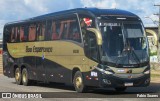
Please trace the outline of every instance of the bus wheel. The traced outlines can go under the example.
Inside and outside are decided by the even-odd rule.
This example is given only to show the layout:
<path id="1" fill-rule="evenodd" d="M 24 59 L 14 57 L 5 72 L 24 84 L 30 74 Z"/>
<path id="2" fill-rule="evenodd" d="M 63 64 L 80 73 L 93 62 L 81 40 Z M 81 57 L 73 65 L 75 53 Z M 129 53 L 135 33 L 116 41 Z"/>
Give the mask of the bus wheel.
<path id="1" fill-rule="evenodd" d="M 116 88 L 114 89 L 119 92 L 123 92 L 128 88 L 126 87 L 121 87 L 120 88 Z"/>
<path id="2" fill-rule="evenodd" d="M 22 78 L 20 68 L 16 68 L 15 73 L 15 78 L 16 84 L 21 85 L 22 83 Z"/>
<path id="3" fill-rule="evenodd" d="M 28 86 L 30 82 L 30 80 L 28 78 L 28 72 L 26 68 L 25 67 L 22 71 L 22 81 L 23 85 Z"/>
<path id="4" fill-rule="evenodd" d="M 73 83 L 76 91 L 80 93 L 85 92 L 86 87 L 84 86 L 83 82 L 82 73 L 79 71 L 77 71 L 74 76 Z"/>

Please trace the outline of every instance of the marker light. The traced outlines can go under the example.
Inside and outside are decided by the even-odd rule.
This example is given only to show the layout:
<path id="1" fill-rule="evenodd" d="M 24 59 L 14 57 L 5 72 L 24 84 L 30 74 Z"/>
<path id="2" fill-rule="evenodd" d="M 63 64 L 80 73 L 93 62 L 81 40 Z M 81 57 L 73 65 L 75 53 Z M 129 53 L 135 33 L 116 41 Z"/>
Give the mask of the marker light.
<path id="1" fill-rule="evenodd" d="M 126 18 L 116 18 L 119 20 L 126 20 Z"/>
<path id="2" fill-rule="evenodd" d="M 106 71 L 104 72 L 107 74 L 114 74 L 112 72 Z"/>
<path id="3" fill-rule="evenodd" d="M 149 74 L 150 72 L 150 70 L 148 70 L 143 73 L 145 74 Z"/>

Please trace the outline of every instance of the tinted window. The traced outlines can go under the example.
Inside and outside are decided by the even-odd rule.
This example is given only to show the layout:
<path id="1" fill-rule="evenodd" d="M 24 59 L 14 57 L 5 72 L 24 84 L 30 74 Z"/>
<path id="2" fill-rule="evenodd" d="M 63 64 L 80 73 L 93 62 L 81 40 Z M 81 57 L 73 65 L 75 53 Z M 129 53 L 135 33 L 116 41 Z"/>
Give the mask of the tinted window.
<path id="1" fill-rule="evenodd" d="M 16 27 L 12 27 L 11 38 L 11 42 L 16 42 L 17 36 L 17 28 Z"/>
<path id="2" fill-rule="evenodd" d="M 45 36 L 45 25 L 46 27 L 45 22 L 39 22 L 41 23 L 37 23 L 36 28 L 36 36 L 37 40 L 41 41 L 44 40 Z"/>
<path id="3" fill-rule="evenodd" d="M 125 36 L 128 38 L 132 38 L 143 37 L 143 33 L 142 26 L 141 24 L 124 24 L 124 28 Z"/>
<path id="4" fill-rule="evenodd" d="M 32 24 L 29 26 L 29 41 L 35 41 L 36 37 L 36 25 Z"/>
<path id="5" fill-rule="evenodd" d="M 84 39 L 85 40 L 84 43 L 84 47 L 86 56 L 92 59 L 97 60 L 98 60 L 98 54 L 97 43 L 96 45 L 97 41 L 96 43 L 96 37 L 94 33 L 89 31 L 87 31 L 87 33 Z"/>
<path id="6" fill-rule="evenodd" d="M 24 35 L 22 39 L 24 39 L 21 41 L 28 41 L 28 39 L 29 27 L 30 26 L 26 25 L 24 27 Z"/>
<path id="7" fill-rule="evenodd" d="M 70 27 L 70 35 L 69 35 L 72 41 L 73 40 L 79 42 L 81 42 L 81 37 L 79 29 L 78 22 L 76 21 L 72 21 Z"/>
<path id="8" fill-rule="evenodd" d="M 8 26 L 4 28 L 3 41 L 3 50 L 6 50 L 7 46 L 6 48 L 6 43 L 10 42 L 11 40 L 10 36 L 11 38 L 11 27 Z"/>
<path id="9" fill-rule="evenodd" d="M 80 34 L 78 22 L 76 18 L 69 18 L 69 19 L 53 20 L 52 21 L 50 20 L 47 21 L 47 27 L 46 36 L 46 40 L 51 40 L 49 39 L 54 40 L 73 40 L 79 42 L 81 42 L 81 36 Z"/>
<path id="10" fill-rule="evenodd" d="M 86 15 L 79 15 L 80 21 L 80 25 L 83 37 L 84 40 L 85 38 L 85 36 L 87 32 L 87 28 L 95 28 L 95 19 L 93 17 Z"/>
<path id="11" fill-rule="evenodd" d="M 20 40 L 21 42 L 24 41 L 25 37 L 24 39 L 24 27 L 21 26 L 20 29 Z"/>
<path id="12" fill-rule="evenodd" d="M 52 20 L 48 20 L 47 22 L 46 29 L 45 40 L 47 40 L 47 41 L 52 39 Z"/>
<path id="13" fill-rule="evenodd" d="M 122 51 L 124 46 L 123 39 L 122 31 L 121 26 L 103 26 L 105 27 L 101 27 L 102 36 L 103 40 L 103 46 L 102 44 L 104 50 L 108 53 L 106 54 L 112 55 L 110 56 L 120 55 L 120 54 Z"/>

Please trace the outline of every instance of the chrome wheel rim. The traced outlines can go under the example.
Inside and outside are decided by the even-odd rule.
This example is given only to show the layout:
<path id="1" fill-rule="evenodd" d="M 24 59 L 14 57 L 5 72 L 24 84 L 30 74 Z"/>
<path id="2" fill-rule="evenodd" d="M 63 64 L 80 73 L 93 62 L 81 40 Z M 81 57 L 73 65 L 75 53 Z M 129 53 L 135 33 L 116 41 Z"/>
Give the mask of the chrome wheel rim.
<path id="1" fill-rule="evenodd" d="M 81 77 L 77 77 L 76 80 L 76 87 L 79 88 L 81 87 L 82 83 L 82 78 Z"/>
<path id="2" fill-rule="evenodd" d="M 21 80 L 20 79 L 20 71 L 21 70 L 17 69 L 15 75 L 16 82 L 17 81 Z"/>
<path id="3" fill-rule="evenodd" d="M 27 71 L 23 72 L 23 82 L 26 82 L 27 78 L 27 76 L 26 72 Z"/>

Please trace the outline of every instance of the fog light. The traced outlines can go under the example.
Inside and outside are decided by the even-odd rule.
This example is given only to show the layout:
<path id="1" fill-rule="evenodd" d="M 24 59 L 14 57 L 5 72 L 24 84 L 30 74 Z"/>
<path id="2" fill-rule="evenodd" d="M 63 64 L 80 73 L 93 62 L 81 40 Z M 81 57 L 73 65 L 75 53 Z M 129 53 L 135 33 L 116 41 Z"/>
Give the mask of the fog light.
<path id="1" fill-rule="evenodd" d="M 103 82 L 106 84 L 111 84 L 110 80 L 104 79 L 103 78 Z"/>
<path id="2" fill-rule="evenodd" d="M 145 84 L 148 84 L 150 81 L 150 79 L 146 79 Z"/>

